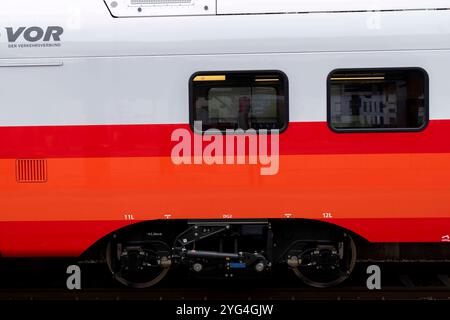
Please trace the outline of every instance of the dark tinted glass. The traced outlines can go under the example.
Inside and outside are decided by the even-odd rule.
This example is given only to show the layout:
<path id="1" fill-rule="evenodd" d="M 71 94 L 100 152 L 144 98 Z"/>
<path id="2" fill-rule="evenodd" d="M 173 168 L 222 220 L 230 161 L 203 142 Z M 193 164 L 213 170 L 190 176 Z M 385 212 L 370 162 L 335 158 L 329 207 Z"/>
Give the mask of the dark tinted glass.
<path id="1" fill-rule="evenodd" d="M 373 70 L 339 71 L 332 74 L 329 79 L 329 116 L 332 128 L 336 130 L 368 129 L 375 130 L 382 130 L 421 129 L 427 122 L 427 75 L 421 69 L 400 69 L 398 70 Z"/>
<path id="2" fill-rule="evenodd" d="M 197 74 L 192 78 L 191 89 L 191 124 L 195 121 L 202 121 L 203 131 L 212 128 L 221 130 L 232 129 L 256 129 L 277 129 L 282 130 L 286 128 L 288 120 L 287 89 L 287 78 L 280 72 L 259 72 L 255 73 L 249 72 L 240 72 L 222 73 Z"/>

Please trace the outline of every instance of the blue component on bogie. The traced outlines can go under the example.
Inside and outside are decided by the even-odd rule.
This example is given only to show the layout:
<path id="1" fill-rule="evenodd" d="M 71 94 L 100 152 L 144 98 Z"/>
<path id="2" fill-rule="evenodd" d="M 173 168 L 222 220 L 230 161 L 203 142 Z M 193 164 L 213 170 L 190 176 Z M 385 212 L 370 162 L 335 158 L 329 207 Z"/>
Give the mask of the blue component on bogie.
<path id="1" fill-rule="evenodd" d="M 233 269 L 242 269 L 246 268 L 246 264 L 244 263 L 229 263 L 229 267 Z"/>

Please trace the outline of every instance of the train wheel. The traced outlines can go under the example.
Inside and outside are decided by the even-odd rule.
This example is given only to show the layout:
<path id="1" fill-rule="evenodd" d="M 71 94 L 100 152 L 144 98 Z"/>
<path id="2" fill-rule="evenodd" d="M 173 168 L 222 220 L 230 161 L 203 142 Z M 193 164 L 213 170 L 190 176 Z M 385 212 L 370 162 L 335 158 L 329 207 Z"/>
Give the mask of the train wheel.
<path id="1" fill-rule="evenodd" d="M 126 286 L 133 288 L 147 288 L 155 285 L 165 278 L 171 266 L 170 254 L 171 250 L 169 246 L 164 241 L 151 241 L 143 243 L 121 242 L 114 238 L 107 244 L 106 255 L 106 261 L 109 269 L 112 273 L 115 279 Z"/>
<path id="2" fill-rule="evenodd" d="M 356 254 L 357 252 L 355 243 L 351 236 L 343 232 L 341 239 L 332 241 L 334 243 L 309 245 L 305 250 L 306 254 L 303 254 L 300 259 L 294 258 L 296 266 L 292 268 L 296 276 L 302 280 L 306 284 L 313 287 L 322 288 L 327 288 L 335 286 L 346 280 L 352 272 L 356 263 Z"/>

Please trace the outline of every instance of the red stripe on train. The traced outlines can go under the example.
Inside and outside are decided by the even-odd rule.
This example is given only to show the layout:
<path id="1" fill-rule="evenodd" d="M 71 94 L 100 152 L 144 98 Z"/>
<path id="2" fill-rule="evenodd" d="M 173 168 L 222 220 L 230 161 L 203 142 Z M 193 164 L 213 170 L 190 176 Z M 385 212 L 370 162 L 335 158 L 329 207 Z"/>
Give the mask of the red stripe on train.
<path id="1" fill-rule="evenodd" d="M 154 125 L 102 125 L 80 126 L 52 126 L 0 127 L 0 158 L 35 158 L 121 157 L 136 157 L 169 156 L 175 143 L 171 141 L 171 134 L 175 129 L 182 128 L 190 130 L 188 125 L 162 124 Z M 280 135 L 280 155 L 325 154 L 365 154 L 388 153 L 450 153 L 450 120 L 435 120 L 430 122 L 428 127 L 421 132 L 385 133 L 336 133 L 330 130 L 325 122 L 304 122 L 290 123 L 288 130 Z"/>
<path id="2" fill-rule="evenodd" d="M 31 222 L 0 222 L 0 256 L 11 257 L 29 257 L 60 256 L 73 257 L 81 255 L 87 249 L 105 236 L 133 222 L 128 221 L 63 221 Z M 426 218 L 408 219 L 398 218 L 394 219 L 336 219 L 332 222 L 349 230 L 372 242 L 442 242 L 444 236 L 449 234 L 450 226 L 450 218 Z"/>

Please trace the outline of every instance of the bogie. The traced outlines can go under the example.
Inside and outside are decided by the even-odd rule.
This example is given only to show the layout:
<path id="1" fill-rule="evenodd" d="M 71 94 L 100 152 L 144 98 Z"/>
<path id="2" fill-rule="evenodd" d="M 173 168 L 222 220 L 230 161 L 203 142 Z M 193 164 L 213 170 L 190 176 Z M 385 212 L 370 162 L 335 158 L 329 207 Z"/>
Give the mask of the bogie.
<path id="1" fill-rule="evenodd" d="M 106 254 L 108 266 L 116 279 L 124 285 L 137 288 L 143 288 L 155 285 L 167 275 L 170 268 L 180 266 L 201 277 L 230 278 L 269 275 L 274 266 L 283 266 L 292 270 L 306 284 L 317 287 L 328 287 L 336 285 L 348 278 L 354 268 L 356 257 L 356 247 L 352 238 L 347 232 L 325 224 L 306 221 L 247 220 L 243 221 L 194 221 L 176 223 L 176 228 L 171 228 L 163 222 L 151 223 L 115 233 L 109 241 Z"/>

